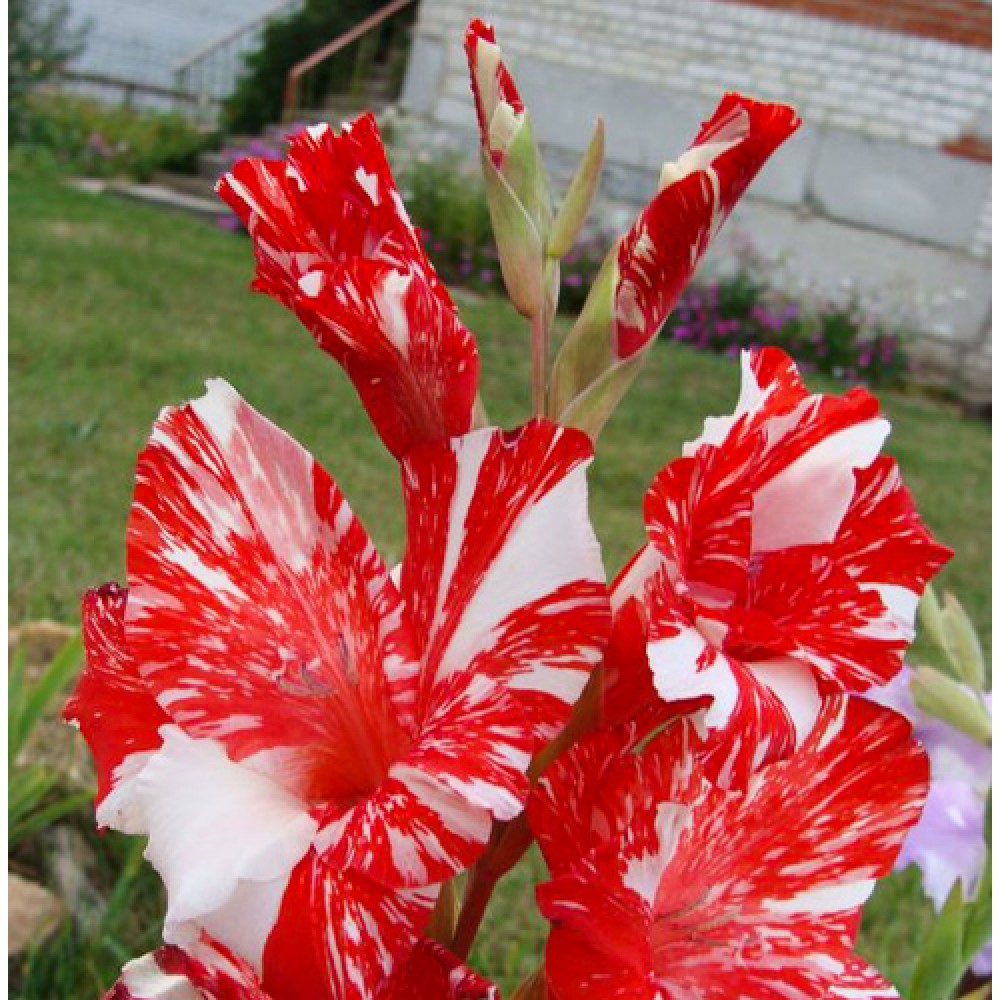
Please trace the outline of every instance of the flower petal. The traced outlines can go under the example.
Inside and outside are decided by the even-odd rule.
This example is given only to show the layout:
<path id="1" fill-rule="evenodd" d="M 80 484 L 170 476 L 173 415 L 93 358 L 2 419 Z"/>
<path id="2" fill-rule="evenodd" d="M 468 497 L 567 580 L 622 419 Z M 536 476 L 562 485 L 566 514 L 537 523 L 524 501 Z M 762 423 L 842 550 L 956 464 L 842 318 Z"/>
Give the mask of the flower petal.
<path id="1" fill-rule="evenodd" d="M 616 360 L 628 359 L 648 344 L 658 332 L 710 243 L 747 187 L 773 152 L 801 124 L 794 111 L 785 105 L 761 103 L 733 93 L 726 95 L 709 121 L 705 123 L 691 147 L 677 162 L 664 167 L 663 186 L 619 244 L 617 252 L 618 277 L 614 294 L 612 352 Z"/>
<path id="2" fill-rule="evenodd" d="M 170 944 L 125 965 L 120 978 L 104 1000 L 272 1000 L 262 988 L 253 969 L 216 942 L 204 937 L 183 950 Z"/>
<path id="3" fill-rule="evenodd" d="M 128 535 L 129 596 L 126 626 L 130 649 L 161 705 L 189 735 L 220 740 L 230 757 L 271 775 L 302 799 L 352 800 L 375 787 L 408 743 L 389 694 L 394 674 L 414 675 L 412 644 L 398 595 L 385 567 L 333 481 L 305 450 L 248 406 L 228 385 L 215 381 L 201 400 L 163 413 L 140 460 Z"/>
<path id="4" fill-rule="evenodd" d="M 358 259 L 344 265 L 316 267 L 302 277 L 292 307 L 323 348 L 344 367 L 385 444 L 398 457 L 419 444 L 468 432 L 478 385 L 479 363 L 474 340 L 458 319 L 450 303 L 443 303 L 420 270 L 411 266 L 399 267 L 382 262 Z"/>
<path id="5" fill-rule="evenodd" d="M 321 1000 L 367 1000 L 383 989 L 414 947 L 432 911 L 438 888 L 407 891 L 387 889 L 352 871 L 337 871 L 313 852 L 304 859 L 292 874 L 273 933 L 268 940 L 263 962 L 263 984 L 276 998 L 299 997 Z"/>
<path id="6" fill-rule="evenodd" d="M 478 784 L 473 801 L 492 800 L 485 787 L 510 788 L 508 771 L 524 772 L 531 754 L 558 731 L 602 655 L 610 626 L 607 594 L 599 547 L 588 517 L 585 471 L 593 453 L 585 435 L 535 420 L 514 433 L 486 430 L 411 453 L 404 463 L 404 494 L 408 523 L 408 544 L 402 571 L 402 588 L 422 653 L 423 671 L 415 715 L 428 724 L 443 725 L 445 713 L 458 722 L 461 703 L 494 704 L 501 712 L 492 726 L 495 740 L 509 760 L 498 769 L 492 759 L 456 758 L 454 776 L 468 790 L 470 778 Z M 523 716 L 519 723 L 504 698 L 494 699 L 490 687 L 503 689 Z"/>
<path id="7" fill-rule="evenodd" d="M 170 943 L 187 944 L 198 937 L 201 927 L 257 967 L 290 873 L 309 848 L 317 825 L 303 804 L 272 779 L 230 760 L 218 740 L 191 738 L 175 725 L 162 727 L 163 748 L 151 756 L 136 782 L 136 807 L 149 840 L 145 854 L 166 884 L 168 902 L 163 937 Z"/>
<path id="8" fill-rule="evenodd" d="M 171 720 L 154 699 L 152 692 L 140 676 L 134 660 L 125 644 L 124 623 L 127 591 L 116 584 L 109 583 L 85 593 L 82 605 L 82 619 L 86 664 L 75 689 L 64 710 L 64 719 L 78 725 L 93 755 L 97 777 L 97 817 L 99 825 L 132 832 L 138 820 L 132 809 L 134 778 L 161 744 L 158 728 Z"/>
<path id="9" fill-rule="evenodd" d="M 490 152 L 496 162 L 504 153 L 502 138 L 495 134 L 497 110 L 503 104 L 509 116 L 514 119 L 524 113 L 524 105 L 511 76 L 504 63 L 498 46 L 494 27 L 475 18 L 468 26 L 465 37 L 465 50 L 469 66 L 471 83 L 482 146 Z"/>

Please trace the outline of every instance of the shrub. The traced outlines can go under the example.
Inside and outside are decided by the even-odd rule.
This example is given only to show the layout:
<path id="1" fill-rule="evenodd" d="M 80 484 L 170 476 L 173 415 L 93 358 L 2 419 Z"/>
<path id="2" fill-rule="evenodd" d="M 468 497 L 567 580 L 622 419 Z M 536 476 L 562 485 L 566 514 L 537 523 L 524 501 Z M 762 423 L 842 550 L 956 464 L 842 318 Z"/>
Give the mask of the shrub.
<path id="1" fill-rule="evenodd" d="M 179 114 L 173 113 L 142 112 L 59 93 L 35 93 L 28 99 L 19 146 L 34 150 L 47 150 L 64 170 L 105 177 L 125 174 L 144 181 L 157 169 L 193 171 L 199 153 L 214 143 L 215 136 L 200 129 Z"/>
<path id="2" fill-rule="evenodd" d="M 28 123 L 26 112 L 29 95 L 38 84 L 56 75 L 65 63 L 78 54 L 82 50 L 87 26 L 71 27 L 70 22 L 70 10 L 66 0 L 12 0 L 8 7 L 8 113 L 10 142 L 20 140 Z"/>
<path id="3" fill-rule="evenodd" d="M 662 336 L 702 349 L 735 355 L 742 347 L 779 346 L 800 362 L 802 369 L 816 371 L 851 381 L 879 385 L 898 384 L 908 367 L 901 335 L 867 313 L 856 298 L 842 305 L 828 304 L 806 310 L 789 297 L 771 289 L 752 271 L 743 267 L 734 274 L 687 289 L 665 325 Z"/>
<path id="4" fill-rule="evenodd" d="M 244 56 L 244 70 L 223 110 L 223 118 L 227 130 L 234 133 L 256 133 L 266 125 L 280 120 L 284 90 L 288 73 L 293 66 L 310 55 L 323 45 L 354 26 L 379 7 L 379 0 L 308 0 L 302 8 L 284 17 L 272 19 L 264 28 L 260 47 Z M 321 64 L 310 75 L 310 86 L 320 98 L 335 89 L 344 89 L 350 83 L 354 57 L 352 45 L 348 51 Z"/>

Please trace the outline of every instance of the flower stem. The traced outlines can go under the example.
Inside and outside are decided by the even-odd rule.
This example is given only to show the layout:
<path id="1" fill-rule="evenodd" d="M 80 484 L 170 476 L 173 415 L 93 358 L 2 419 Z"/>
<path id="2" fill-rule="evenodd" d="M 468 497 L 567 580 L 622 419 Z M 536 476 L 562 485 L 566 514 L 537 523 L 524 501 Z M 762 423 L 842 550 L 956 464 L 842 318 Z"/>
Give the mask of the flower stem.
<path id="1" fill-rule="evenodd" d="M 532 336 L 532 399 L 534 416 L 540 417 L 545 415 L 547 402 L 548 357 L 549 353 L 549 327 L 545 317 L 545 311 L 543 307 L 531 317 Z"/>

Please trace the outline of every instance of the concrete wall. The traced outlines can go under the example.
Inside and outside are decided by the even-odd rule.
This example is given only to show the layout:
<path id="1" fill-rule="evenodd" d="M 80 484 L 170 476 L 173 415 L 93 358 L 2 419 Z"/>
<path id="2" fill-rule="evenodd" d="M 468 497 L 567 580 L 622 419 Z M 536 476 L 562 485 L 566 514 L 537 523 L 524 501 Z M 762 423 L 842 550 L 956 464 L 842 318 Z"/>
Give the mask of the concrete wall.
<path id="1" fill-rule="evenodd" d="M 603 193 L 608 213 L 644 202 L 653 191 L 660 164 L 683 150 L 726 88 L 796 104 L 806 124 L 760 175 L 729 229 L 742 229 L 775 264 L 782 280 L 827 296 L 850 289 L 929 337 L 919 351 L 933 376 L 944 384 L 965 380 L 966 395 L 988 399 L 989 345 L 990 163 L 946 150 L 945 146 L 981 156 L 990 136 L 990 50 L 974 14 L 989 7 L 980 0 L 924 0 L 924 7 L 965 6 L 970 20 L 924 20 L 919 34 L 858 23 L 869 12 L 901 5 L 840 6 L 840 18 L 786 9 L 824 5 L 825 0 L 772 0 L 742 3 L 696 0 L 501 0 L 486 4 L 456 0 L 422 0 L 404 93 L 404 106 L 472 150 L 474 121 L 461 39 L 466 22 L 477 13 L 492 19 L 556 174 L 566 173 L 587 142 L 595 114 L 606 116 L 609 165 Z M 963 43 L 932 37 L 938 25 Z"/>

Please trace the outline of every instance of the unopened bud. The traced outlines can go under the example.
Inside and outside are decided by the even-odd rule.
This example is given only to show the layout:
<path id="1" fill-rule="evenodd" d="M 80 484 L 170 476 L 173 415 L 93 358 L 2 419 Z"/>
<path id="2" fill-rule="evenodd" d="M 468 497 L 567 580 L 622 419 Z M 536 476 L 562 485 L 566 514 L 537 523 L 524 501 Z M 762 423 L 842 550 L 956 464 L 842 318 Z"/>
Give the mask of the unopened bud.
<path id="1" fill-rule="evenodd" d="M 985 667 L 982 649 L 975 629 L 965 610 L 951 593 L 945 594 L 944 605 L 941 614 L 945 643 L 945 649 L 960 679 L 978 691 L 982 690 L 985 676 Z"/>
<path id="2" fill-rule="evenodd" d="M 928 714 L 938 718 L 986 745 L 991 744 L 991 719 L 984 705 L 974 693 L 941 672 L 929 667 L 919 667 L 914 673 L 911 689 L 917 705 Z"/>

